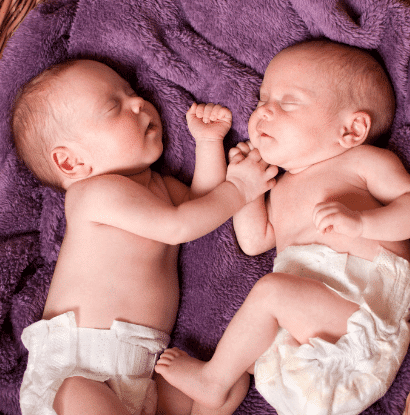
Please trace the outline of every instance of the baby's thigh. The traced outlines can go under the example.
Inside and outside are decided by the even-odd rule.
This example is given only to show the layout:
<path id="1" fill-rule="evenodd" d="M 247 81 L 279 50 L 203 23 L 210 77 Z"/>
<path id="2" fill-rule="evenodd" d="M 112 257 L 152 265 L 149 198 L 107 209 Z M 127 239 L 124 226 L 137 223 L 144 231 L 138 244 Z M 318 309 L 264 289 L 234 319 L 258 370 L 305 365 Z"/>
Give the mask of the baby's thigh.
<path id="1" fill-rule="evenodd" d="M 65 379 L 62 385 L 58 391 L 55 397 L 53 408 L 58 415 L 77 415 L 88 414 L 111 415 L 130 415 L 130 414 L 112 390 L 105 383 L 95 381 L 78 376 Z"/>
<path id="2" fill-rule="evenodd" d="M 347 321 L 352 314 L 359 309 L 358 305 L 345 299 L 321 282 L 306 277 L 302 277 L 290 274 L 274 273 L 270 276 L 274 282 L 276 295 L 274 303 L 277 307 L 276 316 L 279 326 L 284 328 L 301 344 L 308 343 L 310 338 L 318 337 L 335 344 L 339 338 L 347 332 Z"/>
<path id="3" fill-rule="evenodd" d="M 154 375 L 154 379 L 157 385 L 158 391 L 158 404 L 157 413 L 161 414 L 174 415 L 190 415 L 191 413 L 193 402 L 191 398 L 190 398 L 170 384 L 159 374 L 155 373 Z"/>

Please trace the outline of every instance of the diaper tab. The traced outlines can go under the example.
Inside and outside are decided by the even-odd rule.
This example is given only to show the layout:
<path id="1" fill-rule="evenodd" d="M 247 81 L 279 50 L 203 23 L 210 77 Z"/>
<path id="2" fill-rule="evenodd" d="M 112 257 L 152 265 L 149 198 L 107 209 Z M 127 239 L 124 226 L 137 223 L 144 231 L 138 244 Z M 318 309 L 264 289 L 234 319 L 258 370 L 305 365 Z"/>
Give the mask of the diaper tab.
<path id="1" fill-rule="evenodd" d="M 77 365 L 83 370 L 88 370 L 93 373 L 96 373 L 110 377 L 114 374 L 124 376 L 151 377 L 154 369 L 158 354 L 162 352 L 167 346 L 169 342 L 169 336 L 165 333 L 151 328 L 118 321 L 114 321 L 109 330 L 100 330 L 81 327 L 77 329 Z"/>

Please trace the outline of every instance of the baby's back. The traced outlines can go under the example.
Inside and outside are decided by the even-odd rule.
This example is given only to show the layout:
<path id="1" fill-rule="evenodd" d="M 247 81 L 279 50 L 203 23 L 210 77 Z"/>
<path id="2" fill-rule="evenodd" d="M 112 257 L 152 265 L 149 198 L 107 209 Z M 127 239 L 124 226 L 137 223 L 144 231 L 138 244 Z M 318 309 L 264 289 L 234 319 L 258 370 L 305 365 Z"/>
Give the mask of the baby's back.
<path id="1" fill-rule="evenodd" d="M 322 234 L 315 228 L 313 220 L 313 210 L 318 203 L 332 201 L 338 201 L 351 210 L 361 211 L 376 208 L 382 206 L 368 191 L 365 179 L 358 174 L 357 153 L 354 149 L 339 156 L 314 165 L 299 173 L 295 174 L 286 173 L 280 177 L 277 184 L 271 192 L 270 197 L 270 218 L 275 230 L 276 245 L 279 252 L 292 245 L 323 244 L 338 252 L 348 253 L 371 261 L 380 251 L 381 246 L 409 260 L 409 245 L 407 241 L 397 242 L 390 242 L 349 237 L 331 232 Z M 366 151 L 361 149 L 361 157 Z"/>

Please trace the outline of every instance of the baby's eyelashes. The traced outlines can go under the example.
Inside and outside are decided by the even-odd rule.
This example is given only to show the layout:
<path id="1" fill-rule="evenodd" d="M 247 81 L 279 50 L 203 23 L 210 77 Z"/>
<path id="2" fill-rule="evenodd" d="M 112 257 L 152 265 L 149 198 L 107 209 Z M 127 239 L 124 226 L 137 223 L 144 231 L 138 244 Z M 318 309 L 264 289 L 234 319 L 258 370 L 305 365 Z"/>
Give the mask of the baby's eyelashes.
<path id="1" fill-rule="evenodd" d="M 104 108 L 104 109 L 103 113 L 111 115 L 116 111 L 119 106 L 119 102 L 117 100 L 113 99 L 111 100 L 110 100 Z"/>

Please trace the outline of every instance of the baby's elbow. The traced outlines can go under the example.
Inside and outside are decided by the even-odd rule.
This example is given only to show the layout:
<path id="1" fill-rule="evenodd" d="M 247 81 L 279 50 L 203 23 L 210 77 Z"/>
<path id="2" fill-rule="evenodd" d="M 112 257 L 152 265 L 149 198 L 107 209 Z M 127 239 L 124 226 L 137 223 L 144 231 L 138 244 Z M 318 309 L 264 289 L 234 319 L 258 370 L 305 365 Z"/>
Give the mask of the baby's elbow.
<path id="1" fill-rule="evenodd" d="M 259 252 L 255 250 L 251 250 L 243 249 L 241 248 L 243 253 L 246 255 L 251 257 L 259 255 L 260 252 Z"/>
<path id="2" fill-rule="evenodd" d="M 250 242 L 252 241 L 245 241 L 247 242 L 242 241 L 244 242 L 239 242 L 239 245 L 241 249 L 243 252 L 244 253 L 249 256 L 256 256 L 264 252 L 260 248 L 257 244 Z"/>
<path id="3" fill-rule="evenodd" d="M 273 235 L 260 235 L 260 237 L 244 238 L 241 240 L 238 239 L 239 246 L 246 255 L 251 256 L 255 256 L 259 255 L 268 251 L 276 246 L 276 241 Z"/>
<path id="4" fill-rule="evenodd" d="M 192 231 L 189 226 L 185 225 L 187 224 L 183 222 L 176 224 L 173 228 L 169 230 L 167 241 L 168 244 L 176 246 L 177 245 L 188 242 L 194 239 L 193 234 L 192 236 Z"/>

